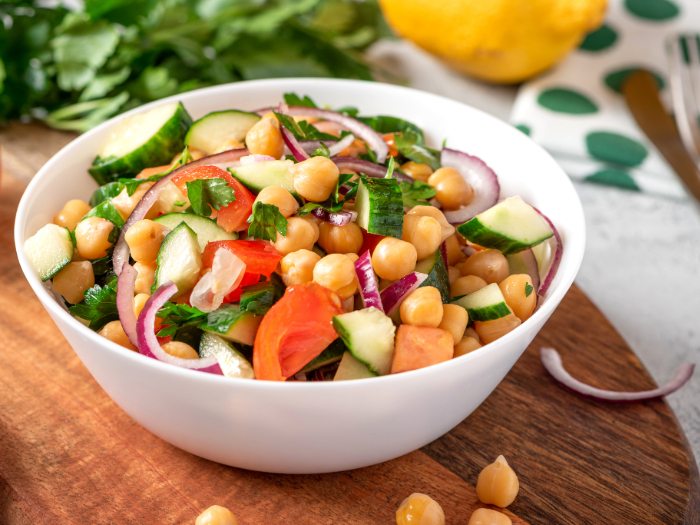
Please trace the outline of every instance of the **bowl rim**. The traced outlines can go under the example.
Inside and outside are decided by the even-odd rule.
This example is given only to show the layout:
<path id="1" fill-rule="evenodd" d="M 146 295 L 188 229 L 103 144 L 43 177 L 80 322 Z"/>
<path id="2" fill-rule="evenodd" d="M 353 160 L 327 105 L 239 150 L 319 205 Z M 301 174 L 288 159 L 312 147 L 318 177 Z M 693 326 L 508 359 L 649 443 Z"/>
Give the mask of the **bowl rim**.
<path id="1" fill-rule="evenodd" d="M 39 278 L 24 251 L 24 232 L 28 220 L 27 213 L 30 197 L 41 185 L 43 180 L 65 151 L 78 148 L 93 135 L 115 124 L 117 120 L 164 104 L 207 96 L 215 96 L 229 91 L 254 89 L 258 86 L 284 85 L 286 90 L 299 89 L 288 85 L 293 83 L 326 84 L 330 86 L 341 84 L 360 84 L 364 87 L 371 85 L 378 90 L 411 92 L 412 96 L 444 102 L 465 107 L 504 128 L 522 133 L 505 122 L 473 106 L 445 97 L 416 89 L 377 82 L 360 80 L 317 78 L 281 78 L 275 79 L 251 80 L 213 86 L 175 95 L 145 104 L 112 118 L 74 139 L 51 157 L 34 176 L 26 188 L 18 205 L 14 227 L 15 246 L 21 268 L 32 289 L 52 317 L 57 316 L 96 346 L 119 354 L 126 359 L 150 368 L 153 373 L 171 374 L 184 380 L 207 382 L 219 382 L 233 388 L 274 389 L 344 389 L 361 388 L 369 381 L 378 386 L 422 379 L 433 374 L 440 374 L 445 369 L 467 363 L 486 353 L 493 353 L 524 333 L 521 326 L 497 340 L 463 356 L 457 362 L 453 359 L 410 372 L 350 381 L 333 382 L 244 380 L 186 369 L 143 356 L 137 352 L 125 348 L 100 336 L 75 318 L 62 306 Z M 548 319 L 568 291 L 582 263 L 586 239 L 586 228 L 581 201 L 570 179 L 559 165 L 545 149 L 525 135 L 530 147 L 552 160 L 552 167 L 570 188 L 573 196 L 572 211 L 577 217 L 581 229 L 576 244 L 570 239 L 565 243 L 570 264 L 560 266 L 560 282 L 549 290 L 546 298 L 538 310 L 527 320 L 534 324 L 540 319 Z"/>

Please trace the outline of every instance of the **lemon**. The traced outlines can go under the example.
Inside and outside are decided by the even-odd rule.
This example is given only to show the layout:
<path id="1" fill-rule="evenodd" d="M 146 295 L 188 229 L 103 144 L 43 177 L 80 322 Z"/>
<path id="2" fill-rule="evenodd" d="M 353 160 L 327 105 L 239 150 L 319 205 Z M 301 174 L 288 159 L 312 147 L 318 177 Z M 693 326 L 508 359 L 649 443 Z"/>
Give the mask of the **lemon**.
<path id="1" fill-rule="evenodd" d="M 549 68 L 580 43 L 587 33 L 601 26 L 607 5 L 607 0 L 378 0 L 388 22 L 398 33 L 457 69 L 482 80 L 501 83 L 513 83 L 525 80 Z"/>

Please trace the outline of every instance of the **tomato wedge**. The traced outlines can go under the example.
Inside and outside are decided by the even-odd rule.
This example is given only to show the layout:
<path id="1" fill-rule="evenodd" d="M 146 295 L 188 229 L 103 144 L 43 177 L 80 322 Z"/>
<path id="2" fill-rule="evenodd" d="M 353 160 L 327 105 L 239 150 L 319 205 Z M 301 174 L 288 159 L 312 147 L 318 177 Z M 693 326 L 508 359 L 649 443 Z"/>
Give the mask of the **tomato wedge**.
<path id="1" fill-rule="evenodd" d="M 250 273 L 246 272 L 244 275 L 242 280 L 238 287 L 235 289 L 224 298 L 223 303 L 239 302 L 242 294 L 242 288 L 246 286 L 252 285 L 258 283 L 260 278 L 260 274 L 254 273 Z"/>
<path id="2" fill-rule="evenodd" d="M 217 241 L 209 242 L 205 248 L 202 257 L 204 267 L 208 269 L 212 267 L 214 257 L 219 248 L 223 248 L 229 251 L 241 259 L 246 265 L 246 273 L 254 273 L 268 277 L 274 272 L 282 256 L 272 244 L 266 241 L 254 240 L 232 240 L 228 241 Z"/>
<path id="3" fill-rule="evenodd" d="M 241 183 L 224 170 L 216 166 L 206 165 L 187 168 L 173 177 L 171 181 L 187 196 L 186 183 L 198 179 L 220 178 L 226 180 L 229 186 L 234 189 L 236 200 L 220 210 L 215 211 L 217 224 L 227 232 L 247 230 L 248 226 L 247 219 L 251 216 L 255 196 Z"/>
<path id="4" fill-rule="evenodd" d="M 253 360 L 256 379 L 275 381 L 284 381 L 296 373 L 317 356 L 333 341 L 338 337 L 332 325 L 333 316 L 344 313 L 339 297 L 336 293 L 316 283 L 311 282 L 288 287 L 283 297 L 268 311 L 259 327 L 254 343 Z"/>
<path id="5" fill-rule="evenodd" d="M 368 250 L 370 251 L 370 255 L 372 254 L 377 245 L 385 236 L 369 233 L 364 229 L 362 230 L 363 238 L 363 243 L 358 253 L 361 254 Z"/>

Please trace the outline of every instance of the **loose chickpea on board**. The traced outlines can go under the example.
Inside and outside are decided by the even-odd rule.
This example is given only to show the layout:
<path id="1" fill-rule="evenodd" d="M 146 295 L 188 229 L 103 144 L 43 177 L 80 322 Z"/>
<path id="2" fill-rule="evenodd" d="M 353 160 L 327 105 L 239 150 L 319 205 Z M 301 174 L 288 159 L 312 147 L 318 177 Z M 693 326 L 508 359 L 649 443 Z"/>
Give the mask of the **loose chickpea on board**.
<path id="1" fill-rule="evenodd" d="M 428 495 L 419 493 L 413 493 L 402 502 L 396 513 L 396 521 L 397 525 L 445 525 L 445 516 L 443 510 L 439 504 Z"/>
<path id="2" fill-rule="evenodd" d="M 478 480 L 476 486 L 476 491 L 480 501 L 486 504 L 492 504 L 504 508 L 511 504 L 515 499 L 519 490 L 519 482 L 517 476 L 513 470 L 508 464 L 504 456 L 500 455 L 493 463 L 485 467 L 478 476 Z"/>
<path id="3" fill-rule="evenodd" d="M 467 525 L 512 525 L 512 522 L 509 517 L 502 513 L 491 509 L 480 508 L 473 513 Z"/>
<path id="4" fill-rule="evenodd" d="M 238 525 L 237 519 L 233 513 L 227 509 L 217 505 L 215 505 L 210 507 L 197 517 L 194 525 Z"/>

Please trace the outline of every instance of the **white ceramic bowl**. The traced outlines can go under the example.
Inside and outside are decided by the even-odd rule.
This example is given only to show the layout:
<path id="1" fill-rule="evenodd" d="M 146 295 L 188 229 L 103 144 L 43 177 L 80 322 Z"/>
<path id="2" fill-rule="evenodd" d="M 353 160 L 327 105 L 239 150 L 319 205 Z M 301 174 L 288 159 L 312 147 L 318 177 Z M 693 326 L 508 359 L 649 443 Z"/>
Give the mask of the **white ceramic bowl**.
<path id="1" fill-rule="evenodd" d="M 68 199 L 79 198 L 87 201 L 97 186 L 86 171 L 118 117 L 86 133 L 57 153 L 32 180 L 20 202 L 15 225 L 16 247 L 20 264 L 36 295 L 94 378 L 118 405 L 145 428 L 179 448 L 214 461 L 247 469 L 279 473 L 321 473 L 351 469 L 383 462 L 418 449 L 452 429 L 480 405 L 506 375 L 563 298 L 578 271 L 584 251 L 585 227 L 581 204 L 571 182 L 552 158 L 520 131 L 476 109 L 448 99 L 415 90 L 378 83 L 322 79 L 277 79 L 231 84 L 190 92 L 139 108 L 130 113 L 175 100 L 181 100 L 195 119 L 215 110 L 234 108 L 250 110 L 276 104 L 287 91 L 305 95 L 331 107 L 356 106 L 366 115 L 392 115 L 412 121 L 424 129 L 428 142 L 438 146 L 445 137 L 449 146 L 479 156 L 499 174 L 503 196 L 520 195 L 550 217 L 563 236 L 565 246 L 560 269 L 541 308 L 528 321 L 503 338 L 466 356 L 413 372 L 371 379 L 334 383 L 281 383 L 233 379 L 182 369 L 133 353 L 97 335 L 72 317 L 41 282 L 23 250 L 23 241 L 52 219 Z"/>

